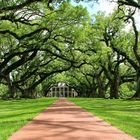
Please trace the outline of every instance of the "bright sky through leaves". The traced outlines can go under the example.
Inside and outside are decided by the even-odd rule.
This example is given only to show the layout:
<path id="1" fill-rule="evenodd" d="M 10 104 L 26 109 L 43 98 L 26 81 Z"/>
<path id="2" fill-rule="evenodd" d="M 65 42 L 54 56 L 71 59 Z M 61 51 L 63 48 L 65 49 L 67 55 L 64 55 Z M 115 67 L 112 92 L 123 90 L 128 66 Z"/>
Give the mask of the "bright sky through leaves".
<path id="1" fill-rule="evenodd" d="M 99 11 L 101 11 L 105 12 L 106 15 L 110 14 L 112 11 L 113 13 L 113 11 L 117 5 L 115 4 L 117 3 L 106 1 L 108 0 L 99 0 L 98 3 L 94 2 L 94 4 L 92 0 L 92 2 L 84 3 L 86 2 L 80 2 L 78 5 L 81 4 L 79 5 L 83 5 L 82 6 L 87 8 L 90 14 L 91 15 L 95 14 Z M 136 24 L 139 30 L 140 30 L 140 10 L 137 10 L 137 11 L 135 15 L 136 20 Z M 77 5 L 77 4 L 73 2 L 72 3 L 72 4 Z"/>

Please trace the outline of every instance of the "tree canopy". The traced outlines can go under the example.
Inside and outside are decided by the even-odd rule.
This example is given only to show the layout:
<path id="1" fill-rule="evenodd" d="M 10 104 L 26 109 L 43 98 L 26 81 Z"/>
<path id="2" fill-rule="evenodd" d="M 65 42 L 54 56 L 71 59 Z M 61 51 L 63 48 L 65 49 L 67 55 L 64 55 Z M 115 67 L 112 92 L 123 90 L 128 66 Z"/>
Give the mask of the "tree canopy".
<path id="1" fill-rule="evenodd" d="M 78 96 L 110 98 L 131 97 L 140 97 L 140 49 L 139 34 L 134 17 L 136 10 L 140 8 L 139 2 L 131 1 L 114 1 L 118 3 L 118 9 L 111 14 L 106 16 L 103 12 L 99 12 L 94 16 L 95 20 L 93 22 L 86 8 L 83 8 L 81 5 L 77 6 L 73 6 L 70 2 L 64 1 L 29 0 L 23 0 L 9 1 L 5 0 L 0 2 L 0 51 L 0 87 L 5 89 L 5 94 L 0 96 L 4 98 L 18 98 L 22 97 L 29 98 L 34 98 L 40 96 L 47 96 L 47 93 L 53 85 L 60 81 L 66 82 L 78 92 Z M 129 94 L 124 93 L 128 91 Z"/>

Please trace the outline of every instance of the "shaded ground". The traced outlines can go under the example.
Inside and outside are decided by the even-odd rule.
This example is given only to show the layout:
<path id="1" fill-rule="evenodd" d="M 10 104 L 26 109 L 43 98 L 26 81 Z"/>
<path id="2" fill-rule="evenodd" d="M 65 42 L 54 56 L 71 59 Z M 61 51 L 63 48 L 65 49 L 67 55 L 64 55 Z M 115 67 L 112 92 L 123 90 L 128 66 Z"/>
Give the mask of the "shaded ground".
<path id="1" fill-rule="evenodd" d="M 45 111 L 35 118 L 28 124 L 22 128 L 7 140 L 137 140 L 128 135 L 116 128 L 103 121 L 97 117 L 92 115 L 74 104 L 74 103 L 70 102 L 65 99 L 61 99 L 58 101 L 50 107 Z"/>

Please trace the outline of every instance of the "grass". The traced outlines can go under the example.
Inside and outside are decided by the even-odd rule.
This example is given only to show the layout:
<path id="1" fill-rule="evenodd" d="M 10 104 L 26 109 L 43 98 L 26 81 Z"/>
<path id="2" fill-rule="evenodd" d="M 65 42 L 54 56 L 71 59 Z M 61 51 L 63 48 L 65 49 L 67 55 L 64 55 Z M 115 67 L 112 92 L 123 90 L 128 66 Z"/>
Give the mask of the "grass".
<path id="1" fill-rule="evenodd" d="M 7 140 L 10 135 L 23 126 L 34 117 L 39 113 L 45 109 L 47 107 L 53 103 L 53 102 L 57 100 L 54 98 L 42 98 L 38 99 L 30 99 L 14 100 L 6 101 L 0 100 L 0 140 Z"/>
<path id="2" fill-rule="evenodd" d="M 88 111 L 96 115 L 113 125 L 119 128 L 125 132 L 139 139 L 140 140 L 140 101 L 122 100 L 117 100 L 101 99 L 83 98 L 72 98 L 68 100 L 70 100 Z"/>

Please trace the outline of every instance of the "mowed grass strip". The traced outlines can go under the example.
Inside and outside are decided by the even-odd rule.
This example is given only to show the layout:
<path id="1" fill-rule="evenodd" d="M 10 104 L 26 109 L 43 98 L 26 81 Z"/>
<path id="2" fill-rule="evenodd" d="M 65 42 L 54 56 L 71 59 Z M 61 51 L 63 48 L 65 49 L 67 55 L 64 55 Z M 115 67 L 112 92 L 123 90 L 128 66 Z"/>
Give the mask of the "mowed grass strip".
<path id="1" fill-rule="evenodd" d="M 98 116 L 106 121 L 127 133 L 139 139 L 140 140 L 140 101 L 122 100 L 102 99 L 84 98 L 72 98 L 68 100 L 70 100 L 83 108 L 97 116 Z"/>
<path id="2" fill-rule="evenodd" d="M 45 109 L 49 106 L 56 101 L 56 98 L 41 98 L 37 99 L 30 99 L 14 100 L 6 101 L 0 100 L 0 140 L 7 140 L 10 135 L 23 126 L 29 121 Z"/>

